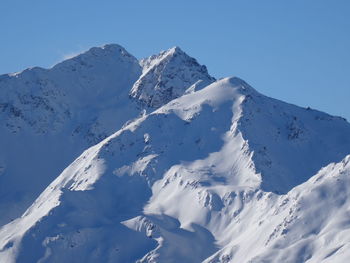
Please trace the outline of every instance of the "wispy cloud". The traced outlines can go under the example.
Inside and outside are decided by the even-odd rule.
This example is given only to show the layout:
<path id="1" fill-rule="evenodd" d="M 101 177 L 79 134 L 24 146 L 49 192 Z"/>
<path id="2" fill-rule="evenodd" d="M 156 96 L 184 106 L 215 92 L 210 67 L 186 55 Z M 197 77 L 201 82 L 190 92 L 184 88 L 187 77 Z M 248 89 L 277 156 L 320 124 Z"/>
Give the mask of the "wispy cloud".
<path id="1" fill-rule="evenodd" d="M 83 47 L 79 47 L 74 50 L 76 51 L 70 51 L 70 52 L 59 50 L 57 51 L 58 55 L 58 59 L 50 66 L 52 67 L 61 62 L 65 60 L 70 59 L 82 53 L 88 49 Z"/>
<path id="2" fill-rule="evenodd" d="M 80 52 L 72 52 L 65 54 L 62 56 L 62 60 L 65 60 L 70 59 L 82 53 L 82 51 L 78 51 Z"/>
<path id="3" fill-rule="evenodd" d="M 60 52 L 61 54 L 61 61 L 64 60 L 70 59 L 88 50 L 88 48 L 84 46 L 80 45 L 79 45 L 71 51 L 66 51 Z"/>

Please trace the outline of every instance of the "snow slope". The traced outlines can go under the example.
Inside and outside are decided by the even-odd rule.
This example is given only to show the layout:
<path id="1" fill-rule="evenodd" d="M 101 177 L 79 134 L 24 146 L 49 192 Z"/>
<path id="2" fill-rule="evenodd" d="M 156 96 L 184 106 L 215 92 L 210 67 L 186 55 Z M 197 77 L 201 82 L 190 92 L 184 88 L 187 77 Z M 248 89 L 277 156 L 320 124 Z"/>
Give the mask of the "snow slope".
<path id="1" fill-rule="evenodd" d="M 0 75 L 0 120 L 2 124 L 0 130 L 0 226 L 21 215 L 47 186 L 51 182 L 76 158 L 87 148 L 99 142 L 119 129 L 127 122 L 143 114 L 147 110 L 138 99 L 131 98 L 129 93 L 135 82 L 142 83 L 142 73 L 143 69 L 140 62 L 119 45 L 112 44 L 101 47 L 92 48 L 86 52 L 60 63 L 49 69 L 35 68 L 27 69 L 20 73 Z M 183 60 L 176 59 L 176 65 L 184 71 L 194 73 L 190 76 L 186 76 L 186 84 L 191 85 L 201 80 L 208 81 L 208 73 L 196 62 L 180 50 L 167 51 L 176 57 L 187 57 Z M 158 56 L 152 56 L 157 58 L 157 63 L 168 69 L 163 73 L 159 71 L 157 76 L 163 81 L 167 81 L 168 75 L 173 76 L 176 68 L 168 66 L 168 57 L 163 59 Z M 189 59 L 193 62 L 196 68 L 190 69 Z M 168 101 L 158 101 L 158 105 L 162 105 Z M 182 95 L 178 92 L 171 97 Z"/>
<path id="2" fill-rule="evenodd" d="M 350 125 L 344 119 L 309 109 L 302 108 L 263 96 L 239 78 L 228 78 L 217 81 L 202 89 L 191 91 L 159 108 L 144 114 L 129 122 L 116 132 L 87 150 L 61 173 L 43 192 L 21 217 L 0 228 L 0 261 L 10 262 L 214 262 L 343 262 L 348 256 L 349 196 L 350 156 Z M 146 68 L 152 64 L 146 63 Z"/>

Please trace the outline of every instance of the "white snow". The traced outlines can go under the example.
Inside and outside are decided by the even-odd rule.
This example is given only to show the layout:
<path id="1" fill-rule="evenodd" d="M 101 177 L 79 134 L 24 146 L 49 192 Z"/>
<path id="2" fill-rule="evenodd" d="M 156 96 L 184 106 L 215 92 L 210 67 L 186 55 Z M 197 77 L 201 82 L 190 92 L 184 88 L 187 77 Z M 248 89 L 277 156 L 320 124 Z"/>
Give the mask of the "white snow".
<path id="1" fill-rule="evenodd" d="M 90 86 L 84 80 L 69 93 L 66 85 L 62 86 L 66 99 L 57 99 L 57 105 L 63 101 L 74 116 L 39 136 L 34 125 L 29 127 L 25 118 L 16 119 L 17 133 L 1 137 L 13 144 L 13 152 L 0 151 L 0 180 L 13 187 L 7 192 L 15 197 L 20 188 L 24 194 L 32 188 L 16 186 L 20 180 L 41 179 L 45 174 L 51 182 L 21 216 L 0 228 L 0 262 L 211 262 L 346 262 L 349 257 L 350 193 L 350 125 L 344 119 L 313 110 L 302 108 L 263 96 L 239 78 L 225 78 L 212 83 L 213 79 L 205 72 L 186 82 L 188 72 L 201 72 L 198 65 L 184 62 L 191 59 L 181 50 L 174 48 L 139 63 L 121 47 L 113 45 L 94 49 L 45 71 L 58 70 L 57 79 L 69 80 L 68 68 L 85 63 L 79 71 L 96 84 Z M 57 153 L 65 153 L 69 143 L 71 148 L 66 157 L 67 162 L 89 145 L 79 135 L 67 140 L 66 134 L 79 122 L 85 127 L 91 114 L 101 122 L 100 130 L 111 135 L 98 137 L 99 142 L 86 150 L 73 162 L 63 170 L 64 161 L 57 162 L 57 154 L 48 155 L 48 148 L 53 146 Z M 118 87 L 116 74 L 125 74 L 130 71 L 134 72 Z M 37 161 L 28 160 L 19 152 L 20 146 L 28 148 L 26 155 L 37 156 Z M 163 97 L 164 91 L 172 85 L 177 91 L 170 96 Z M 116 73 L 111 72 L 113 63 L 120 58 L 122 66 L 116 68 Z M 199 81 L 210 85 L 197 89 L 190 86 Z M 88 66 L 91 57 L 97 60 L 91 66 L 98 65 L 96 72 Z M 159 85 L 170 73 L 175 75 L 163 86 Z M 121 100 L 112 92 L 115 83 L 117 94 L 124 94 Z M 56 178 L 57 169 L 62 167 L 63 172 Z M 103 78 L 104 72 L 111 77 L 110 81 Z M 15 204 L 7 199 L 2 203 L 10 205 Z M 51 167 L 50 162 L 57 163 L 56 170 Z M 23 82 L 21 73 L 15 76 Z M 18 98 L 7 92 L 8 98 Z M 22 178 L 27 169 L 28 179 Z M 105 57 L 106 62 L 100 61 L 99 56 Z M 106 104 L 96 103 L 94 97 Z M 128 98 L 130 88 L 133 99 Z M 41 174 L 35 178 L 34 170 Z M 3 113 L 2 118 L 11 116 Z M 43 109 L 39 114 L 47 114 Z"/>
<path id="2" fill-rule="evenodd" d="M 142 69 L 138 60 L 119 45 L 112 44 L 101 47 L 92 48 L 86 52 L 58 64 L 50 69 L 34 68 L 28 69 L 14 75 L 0 75 L 0 120 L 3 125 L 0 128 L 0 194 L 0 226 L 20 216 L 43 190 L 58 176 L 69 163 L 77 157 L 87 148 L 99 142 L 119 129 L 126 123 L 144 114 L 144 109 L 136 99 L 130 99 L 129 94 L 134 83 L 141 77 Z M 189 61 L 195 60 L 182 53 L 184 60 L 175 59 L 176 66 L 195 72 L 199 71 L 189 69 Z M 176 74 L 176 68 L 168 69 L 164 72 L 157 75 L 164 81 L 168 80 L 166 74 Z M 192 83 L 199 81 L 201 76 L 209 78 L 207 74 L 188 76 L 186 80 Z M 162 64 L 165 68 L 168 62 L 164 61 Z M 158 101 L 159 106 L 167 102 Z M 196 63 L 193 67 L 200 67 Z M 171 50 L 166 53 L 174 52 Z"/>

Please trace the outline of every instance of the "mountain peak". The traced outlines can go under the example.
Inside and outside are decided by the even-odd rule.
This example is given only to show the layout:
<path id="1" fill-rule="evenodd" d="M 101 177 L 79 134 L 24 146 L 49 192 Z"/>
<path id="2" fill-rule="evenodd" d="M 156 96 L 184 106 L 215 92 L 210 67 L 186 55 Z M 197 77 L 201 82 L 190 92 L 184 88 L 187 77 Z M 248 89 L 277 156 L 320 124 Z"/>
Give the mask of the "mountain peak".
<path id="1" fill-rule="evenodd" d="M 113 55 L 117 55 L 121 56 L 130 57 L 134 58 L 125 48 L 117 44 L 112 43 L 110 44 L 106 44 L 102 46 L 98 47 L 94 47 L 88 50 L 86 53 L 91 53 L 96 56 L 102 55 L 104 56 Z"/>
<path id="2" fill-rule="evenodd" d="M 173 47 L 168 49 L 160 51 L 160 53 L 149 56 L 151 57 L 144 58 L 140 60 L 140 64 L 143 68 L 143 72 L 145 72 L 162 61 L 165 60 L 169 61 L 178 56 L 182 56 L 185 60 L 189 59 L 193 59 L 183 51 L 180 47 L 176 46 Z"/>
<path id="3" fill-rule="evenodd" d="M 188 56 L 180 47 L 176 46 L 175 46 L 171 48 L 164 52 L 168 55 L 175 55 L 179 54 Z"/>
<path id="4" fill-rule="evenodd" d="M 170 101 L 186 93 L 187 90 L 198 90 L 215 81 L 215 78 L 211 77 L 208 72 L 206 66 L 199 64 L 196 59 L 192 58 L 179 48 L 176 46 L 160 53 L 141 60 L 140 63 L 143 69 L 143 73 L 135 83 L 130 93 L 131 96 L 149 107 L 155 108 L 165 104 Z"/>
<path id="5" fill-rule="evenodd" d="M 111 63 L 117 63 L 121 61 L 126 61 L 130 63 L 137 63 L 137 59 L 133 56 L 121 46 L 117 44 L 108 44 L 98 47 L 93 47 L 86 51 L 80 53 L 57 64 L 52 68 L 60 68 L 69 66 L 74 64 L 89 65 L 97 63 L 98 64 L 102 63 L 102 64 L 106 63 L 110 64 Z"/>

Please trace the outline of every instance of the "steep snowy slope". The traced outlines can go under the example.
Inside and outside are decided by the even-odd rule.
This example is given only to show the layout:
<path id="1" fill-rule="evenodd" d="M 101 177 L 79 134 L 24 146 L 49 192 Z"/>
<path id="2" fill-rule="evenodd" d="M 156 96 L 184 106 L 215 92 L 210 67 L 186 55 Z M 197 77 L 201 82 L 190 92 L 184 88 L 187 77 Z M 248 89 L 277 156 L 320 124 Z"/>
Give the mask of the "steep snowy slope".
<path id="1" fill-rule="evenodd" d="M 113 44 L 97 48 L 93 48 L 86 52 L 71 59 L 61 62 L 50 69 L 32 68 L 19 73 L 0 76 L 0 143 L 0 226 L 21 215 L 34 200 L 62 171 L 66 166 L 87 148 L 99 142 L 122 127 L 124 123 L 144 114 L 144 108 L 138 100 L 130 97 L 130 91 L 136 81 L 141 84 L 142 68 L 139 61 L 118 45 Z M 163 82 L 176 73 L 177 68 L 168 65 L 172 60 L 167 61 L 170 56 L 186 57 L 186 60 L 176 60 L 176 66 L 187 72 L 194 73 L 190 76 L 186 76 L 186 84 L 190 85 L 199 81 L 208 79 L 208 73 L 198 63 L 194 63 L 193 70 L 188 62 L 191 58 L 178 49 L 175 51 L 167 51 L 172 54 L 162 61 L 162 57 L 156 60 L 162 65 L 162 69 L 157 71 L 157 66 L 153 66 L 153 70 L 158 72 L 158 76 Z M 162 105 L 168 101 L 158 101 L 158 105 Z M 163 74 L 163 67 L 167 69 Z M 177 92 L 176 96 L 183 95 Z"/>
<path id="2" fill-rule="evenodd" d="M 141 116 L 101 142 L 87 150 L 56 178 L 21 217 L 0 228 L 0 261 L 12 262 L 141 262 L 303 262 L 307 260 L 340 262 L 349 255 L 346 248 L 348 240 L 349 180 L 350 173 L 349 156 L 338 164 L 332 164 L 313 177 L 314 173 L 330 162 L 338 162 L 350 152 L 350 124 L 343 119 L 312 110 L 301 108 L 265 97 L 237 77 L 220 80 L 202 89 L 183 96 L 148 114 Z"/>
<path id="3" fill-rule="evenodd" d="M 220 226 L 219 238 L 222 249 L 203 262 L 307 262 L 346 262 L 350 255 L 349 248 L 349 239 L 350 177 L 349 155 L 343 160 L 336 164 L 332 163 L 306 182 L 293 189 L 287 195 L 279 195 L 258 191 L 231 193 L 228 204 L 225 209 L 220 211 L 220 216 L 216 216 L 216 224 Z M 224 224 L 220 224 L 224 215 L 227 217 Z"/>
<path id="4" fill-rule="evenodd" d="M 0 130 L 0 162 L 5 166 L 0 178 L 0 224 L 20 215 L 55 177 L 75 158 L 86 148 L 102 140 L 130 117 L 137 114 L 133 112 L 123 120 L 117 117 L 119 112 L 115 110 L 118 103 L 118 96 L 129 97 L 124 88 L 131 87 L 141 73 L 141 68 L 135 58 L 130 55 L 121 47 L 116 45 L 108 45 L 101 48 L 92 48 L 87 52 L 57 65 L 50 69 L 32 68 L 16 74 L 1 76 L 0 85 L 0 118 L 2 124 Z"/>
<path id="5" fill-rule="evenodd" d="M 87 122 L 86 118 L 93 118 L 94 112 L 109 108 L 118 102 L 119 97 L 128 96 L 128 90 L 141 74 L 141 68 L 137 60 L 123 48 L 117 45 L 107 45 L 100 48 L 93 48 L 86 52 L 71 59 L 61 62 L 50 69 L 34 68 L 28 69 L 20 73 L 2 75 L 0 80 L 1 90 L 1 117 L 10 132 L 17 133 L 22 130 L 33 130 L 38 133 L 59 132 L 63 127 L 65 123 L 74 118 L 77 126 L 82 122 Z M 84 113 L 84 117 L 76 115 Z"/>
<path id="6" fill-rule="evenodd" d="M 263 175 L 263 179 L 262 189 L 266 191 L 271 191 L 279 193 L 285 193 L 295 186 L 304 182 L 312 175 L 317 173 L 320 168 L 327 165 L 331 162 L 342 160 L 346 154 L 349 154 L 350 138 L 349 124 L 344 118 L 331 116 L 327 114 L 314 110 L 302 108 L 273 99 L 264 96 L 256 93 L 251 93 L 245 97 L 243 110 L 239 128 L 254 154 L 253 158 L 257 171 Z"/>

